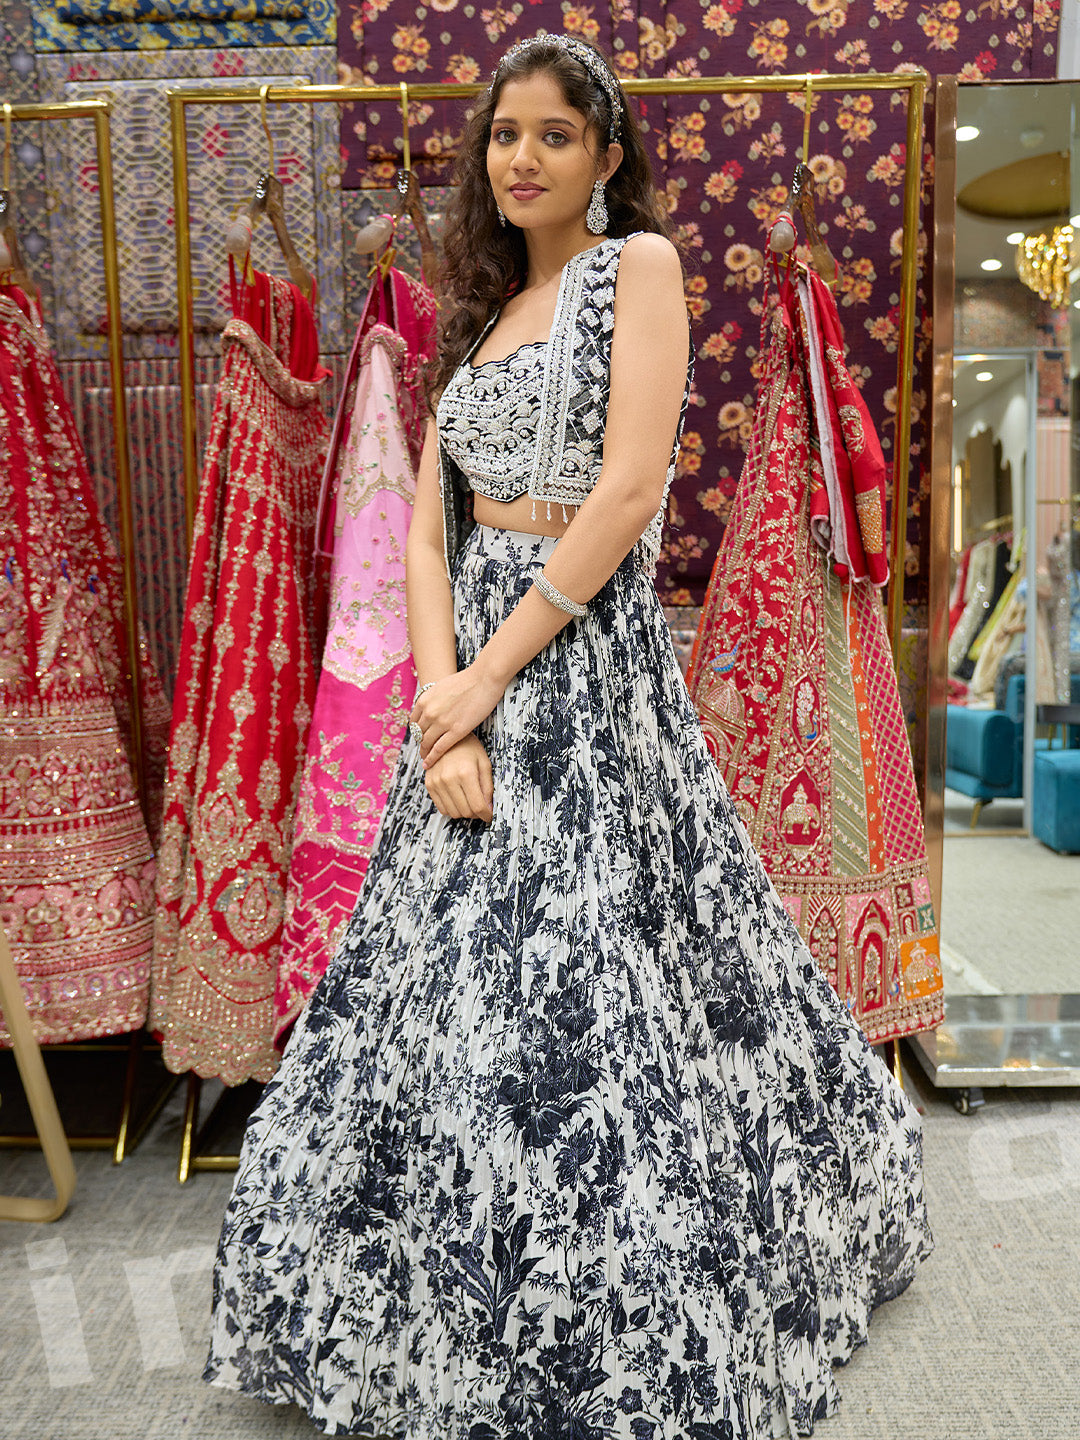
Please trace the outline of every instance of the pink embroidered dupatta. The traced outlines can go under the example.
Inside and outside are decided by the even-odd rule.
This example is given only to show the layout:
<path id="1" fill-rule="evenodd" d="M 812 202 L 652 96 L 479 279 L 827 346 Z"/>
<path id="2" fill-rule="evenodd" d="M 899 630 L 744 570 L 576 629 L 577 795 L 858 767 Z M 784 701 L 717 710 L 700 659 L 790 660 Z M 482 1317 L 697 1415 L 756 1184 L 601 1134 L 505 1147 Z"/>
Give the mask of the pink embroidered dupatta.
<path id="1" fill-rule="evenodd" d="M 405 543 L 410 522 L 425 411 L 420 381 L 421 368 L 434 352 L 435 302 L 429 290 L 398 271 L 390 271 L 385 288 L 375 283 L 354 343 L 323 482 L 321 548 L 332 553 L 328 631 L 299 799 L 275 998 L 275 1039 L 280 1043 L 335 954 L 358 898 L 416 689 L 405 618 Z"/>
<path id="2" fill-rule="evenodd" d="M 871 454 L 868 419 L 845 390 L 829 384 L 844 366 L 834 302 L 824 286 L 812 294 L 786 279 L 770 315 L 758 400 L 748 454 L 703 606 L 688 682 L 709 745 L 762 862 L 816 959 L 873 1044 L 935 1026 L 943 1017 L 942 983 L 921 816 L 906 731 L 877 582 L 884 554 L 868 495 L 878 483 L 873 466 L 860 470 L 850 463 Z M 824 515 L 847 528 L 843 569 L 863 572 L 861 581 L 843 580 L 812 529 Z M 838 415 L 844 434 L 829 436 L 849 457 L 848 468 L 826 474 L 824 432 Z M 822 506 L 822 496 L 835 494 L 841 509 Z M 812 323 L 831 307 L 831 324 Z M 865 433 L 859 450 L 856 418 Z"/>

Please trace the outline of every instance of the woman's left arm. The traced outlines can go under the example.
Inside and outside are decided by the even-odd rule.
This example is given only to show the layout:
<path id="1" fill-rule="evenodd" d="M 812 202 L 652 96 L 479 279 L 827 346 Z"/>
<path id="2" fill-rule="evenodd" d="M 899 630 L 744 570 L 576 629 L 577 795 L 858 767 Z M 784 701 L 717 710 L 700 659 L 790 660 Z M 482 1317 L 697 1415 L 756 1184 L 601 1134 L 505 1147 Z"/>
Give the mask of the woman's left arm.
<path id="1" fill-rule="evenodd" d="M 591 600 L 615 572 L 660 509 L 685 389 L 689 334 L 681 268 L 675 247 L 662 236 L 647 234 L 628 240 L 620 258 L 615 291 L 609 401 L 601 473 L 544 567 L 545 576 L 561 594 L 580 604 Z M 423 758 L 429 765 L 492 712 L 511 678 L 555 637 L 571 617 L 532 587 L 499 626 L 471 666 L 440 682 L 422 697 L 412 715 L 424 728 Z"/>

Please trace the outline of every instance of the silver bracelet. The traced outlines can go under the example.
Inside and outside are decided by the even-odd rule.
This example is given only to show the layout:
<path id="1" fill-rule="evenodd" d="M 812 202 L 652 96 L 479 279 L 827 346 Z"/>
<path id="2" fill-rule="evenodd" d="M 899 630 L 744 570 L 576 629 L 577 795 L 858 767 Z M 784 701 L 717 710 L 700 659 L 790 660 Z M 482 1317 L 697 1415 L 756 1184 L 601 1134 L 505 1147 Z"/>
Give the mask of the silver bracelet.
<path id="1" fill-rule="evenodd" d="M 534 584 L 544 598 L 552 605 L 567 614 L 579 618 L 584 616 L 587 612 L 586 606 L 572 600 L 557 589 L 547 578 L 543 571 L 539 571 L 534 578 Z"/>
<path id="2" fill-rule="evenodd" d="M 431 682 L 428 682 L 419 687 L 414 697 L 413 708 L 415 705 L 424 694 L 424 693 L 438 683 L 436 680 Z"/>

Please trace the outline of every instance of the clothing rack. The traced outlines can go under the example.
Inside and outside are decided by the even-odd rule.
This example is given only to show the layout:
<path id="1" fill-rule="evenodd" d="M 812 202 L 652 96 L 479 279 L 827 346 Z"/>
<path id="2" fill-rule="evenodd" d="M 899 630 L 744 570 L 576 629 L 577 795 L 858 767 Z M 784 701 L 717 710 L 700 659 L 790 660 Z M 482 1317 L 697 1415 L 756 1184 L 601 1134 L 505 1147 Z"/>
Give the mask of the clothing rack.
<path id="1" fill-rule="evenodd" d="M 127 671 L 131 720 L 131 763 L 134 783 L 145 816 L 148 811 L 143 756 L 143 726 L 138 635 L 139 620 L 134 555 L 134 529 L 129 438 L 123 366 L 123 346 L 110 122 L 111 103 L 104 99 L 69 102 L 11 104 L 4 113 L 13 122 L 31 123 L 86 118 L 94 123 L 107 321 L 120 554 L 122 569 Z M 118 1125 L 114 1134 L 91 1134 L 68 1137 L 72 1148 L 110 1148 L 118 1165 L 137 1144 L 167 1095 L 162 1094 L 136 1132 L 131 1133 L 131 1116 L 143 1034 L 134 1030 L 125 1044 L 128 1052 Z M 0 1148 L 38 1146 L 40 1142 L 33 1136 L 2 1134 Z M 44 1046 L 62 1051 L 102 1047 L 82 1045 Z"/>
<path id="2" fill-rule="evenodd" d="M 75 1189 L 76 1178 L 68 1140 L 64 1133 L 53 1094 L 25 1005 L 21 987 L 4 930 L 0 926 L 0 998 L 16 1061 L 55 1193 L 51 1200 L 0 1195 L 0 1220 L 36 1221 L 47 1222 L 57 1219 L 63 1214 Z"/>
<path id="3" fill-rule="evenodd" d="M 988 535 L 1000 530 L 1011 527 L 1013 523 L 1013 515 L 1010 513 L 992 519 L 979 525 L 978 529 L 980 533 Z"/>
<path id="4" fill-rule="evenodd" d="M 924 107 L 929 75 L 924 69 L 889 73 L 687 77 L 621 81 L 622 91 L 629 96 L 688 96 L 763 92 L 803 94 L 808 107 L 814 92 L 886 90 L 907 92 L 907 123 L 902 215 L 900 334 L 897 350 L 897 418 L 894 450 L 890 546 L 889 632 L 894 662 L 899 654 L 902 628 L 904 563 L 910 468 L 911 399 L 918 255 L 918 228 Z M 186 107 L 237 104 L 331 104 L 397 101 L 403 108 L 403 145 L 408 139 L 408 100 L 465 100 L 482 92 L 485 86 L 474 84 L 402 82 L 388 85 L 292 85 L 169 90 L 176 236 L 183 458 L 189 549 L 199 480 L 194 407 L 194 330 Z"/>
<path id="5" fill-rule="evenodd" d="M 890 640 L 894 663 L 899 655 L 903 615 L 904 563 L 910 468 L 911 401 L 918 256 L 918 231 L 924 111 L 928 72 L 916 69 L 890 73 L 688 77 L 621 81 L 621 89 L 628 96 L 690 96 L 763 92 L 803 94 L 809 110 L 814 92 L 886 90 L 906 93 L 906 146 L 903 188 L 899 342 L 897 348 L 897 399 L 889 554 L 891 577 L 888 606 Z M 199 480 L 195 416 L 193 285 L 187 123 L 188 106 L 259 105 L 265 115 L 268 104 L 325 104 L 398 102 L 402 113 L 403 158 L 409 154 L 408 104 L 410 100 L 468 100 L 486 88 L 478 84 L 400 82 L 375 86 L 293 84 L 168 90 L 173 173 L 176 240 L 182 438 L 188 549 L 193 536 Z M 194 1170 L 235 1170 L 239 1156 L 200 1153 L 199 1143 L 214 1117 L 198 1130 L 201 1078 L 190 1071 L 177 1177 L 184 1184 Z M 899 1047 L 892 1043 L 892 1070 L 900 1078 Z"/>

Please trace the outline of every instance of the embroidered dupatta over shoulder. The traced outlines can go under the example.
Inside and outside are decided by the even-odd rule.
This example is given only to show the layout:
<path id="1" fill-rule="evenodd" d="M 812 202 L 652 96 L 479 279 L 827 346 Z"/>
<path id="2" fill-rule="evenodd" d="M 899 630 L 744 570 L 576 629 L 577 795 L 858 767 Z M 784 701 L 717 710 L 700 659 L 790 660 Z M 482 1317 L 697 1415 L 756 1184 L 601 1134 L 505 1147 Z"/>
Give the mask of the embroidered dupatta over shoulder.
<path id="1" fill-rule="evenodd" d="M 573 257 L 563 269 L 545 360 L 534 457 L 526 491 L 536 501 L 579 507 L 593 488 L 601 471 L 610 388 L 610 355 L 614 324 L 615 289 L 622 248 L 631 237 L 605 240 Z M 440 491 L 444 518 L 444 551 L 449 574 L 456 555 L 473 527 L 467 480 L 441 440 L 438 449 Z M 660 546 L 662 524 L 692 381 L 694 356 L 691 344 L 684 399 L 660 508 L 635 546 L 635 554 L 644 573 L 654 577 Z M 496 311 L 461 362 L 466 366 L 498 319 Z"/>

